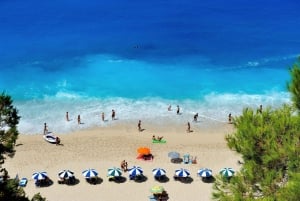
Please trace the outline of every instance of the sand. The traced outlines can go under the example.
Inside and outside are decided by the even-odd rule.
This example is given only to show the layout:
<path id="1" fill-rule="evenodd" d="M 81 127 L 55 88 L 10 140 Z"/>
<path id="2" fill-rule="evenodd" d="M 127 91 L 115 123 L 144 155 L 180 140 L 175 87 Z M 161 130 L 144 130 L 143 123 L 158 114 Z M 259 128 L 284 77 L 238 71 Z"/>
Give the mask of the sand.
<path id="1" fill-rule="evenodd" d="M 240 156 L 228 148 L 224 139 L 226 134 L 233 132 L 233 126 L 227 123 L 209 122 L 190 123 L 194 132 L 187 133 L 185 125 L 172 124 L 158 125 L 143 123 L 144 132 L 138 132 L 136 123 L 123 123 L 119 121 L 106 127 L 99 127 L 87 130 L 80 130 L 71 133 L 59 134 L 62 145 L 58 146 L 45 142 L 41 135 L 20 135 L 17 141 L 16 153 L 13 158 L 7 157 L 4 167 L 8 169 L 9 173 L 13 178 L 17 173 L 20 178 L 25 177 L 29 180 L 27 185 L 24 189 L 29 198 L 39 192 L 50 201 L 82 201 L 86 200 L 121 201 L 138 201 L 149 200 L 150 188 L 155 185 L 162 185 L 168 193 L 170 201 L 211 201 L 212 183 L 204 183 L 197 174 L 197 170 L 204 167 L 212 169 L 214 175 L 219 174 L 219 170 L 224 167 L 231 167 L 238 170 L 239 166 L 236 160 L 240 160 Z M 120 168 L 120 162 L 125 159 L 128 163 L 129 168 L 135 165 L 142 167 L 147 178 L 146 182 L 138 183 L 128 179 L 128 173 L 123 174 L 127 179 L 124 183 L 109 182 L 107 176 L 107 169 L 115 166 Z M 172 151 L 176 151 L 182 155 L 187 153 L 197 158 L 197 164 L 172 164 L 167 154 Z M 75 177 L 79 179 L 79 183 L 73 186 L 58 184 L 58 172 L 64 169 L 69 169 L 75 172 Z M 31 177 L 34 171 L 46 171 L 54 183 L 47 187 L 35 187 L 34 181 Z M 87 183 L 81 173 L 88 168 L 95 168 L 99 173 L 99 177 L 103 179 L 102 183 L 95 185 Z M 189 169 L 193 181 L 189 183 L 182 183 L 173 179 L 174 171 L 180 168 Z M 154 161 L 144 161 L 136 159 L 138 147 L 149 147 L 154 157 Z M 165 169 L 170 180 L 165 183 L 160 183 L 154 180 L 152 170 L 158 167 Z M 153 144 L 151 139 L 152 135 L 164 136 L 168 143 L 162 144 Z"/>

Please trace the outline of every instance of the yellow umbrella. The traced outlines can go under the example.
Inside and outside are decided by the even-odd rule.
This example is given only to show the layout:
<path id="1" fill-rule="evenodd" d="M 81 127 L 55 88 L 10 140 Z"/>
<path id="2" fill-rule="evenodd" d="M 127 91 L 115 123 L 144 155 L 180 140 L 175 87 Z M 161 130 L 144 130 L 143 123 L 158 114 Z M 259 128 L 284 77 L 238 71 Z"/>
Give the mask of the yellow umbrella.
<path id="1" fill-rule="evenodd" d="M 165 189 L 161 186 L 155 185 L 157 186 L 153 186 L 151 189 L 151 192 L 155 194 L 159 194 L 163 192 L 164 190 Z"/>

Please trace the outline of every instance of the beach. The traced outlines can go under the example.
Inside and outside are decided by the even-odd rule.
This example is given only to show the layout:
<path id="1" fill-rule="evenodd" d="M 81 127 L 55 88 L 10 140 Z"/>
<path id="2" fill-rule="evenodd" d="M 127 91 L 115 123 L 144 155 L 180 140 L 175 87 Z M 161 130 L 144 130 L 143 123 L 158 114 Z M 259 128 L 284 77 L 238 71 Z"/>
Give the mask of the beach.
<path id="1" fill-rule="evenodd" d="M 10 176 L 13 177 L 18 174 L 19 178 L 27 177 L 28 183 L 24 190 L 30 198 L 39 191 L 49 201 L 65 201 L 69 200 L 78 201 L 85 200 L 124 201 L 136 201 L 149 200 L 151 186 L 162 185 L 168 193 L 170 201 L 206 201 L 211 200 L 211 196 L 213 183 L 203 182 L 197 174 L 198 169 L 206 167 L 212 169 L 214 175 L 218 175 L 221 168 L 228 167 L 238 170 L 240 166 L 237 162 L 241 157 L 228 148 L 224 139 L 225 135 L 233 132 L 233 125 L 226 123 L 207 121 L 191 122 L 192 133 L 186 133 L 186 125 L 165 121 L 165 125 L 148 122 L 142 122 L 143 133 L 138 131 L 136 122 L 123 122 L 117 119 L 115 124 L 105 127 L 98 127 L 80 130 L 69 133 L 55 133 L 61 138 L 61 145 L 57 146 L 46 142 L 41 135 L 24 135 L 20 134 L 16 144 L 16 155 L 12 158 L 7 157 L 4 167 L 8 169 Z M 120 167 L 121 160 L 127 160 L 129 169 L 132 165 L 140 166 L 143 170 L 147 180 L 141 183 L 129 180 L 128 172 L 122 173 L 127 180 L 123 183 L 108 182 L 107 169 L 113 167 Z M 185 153 L 197 158 L 197 164 L 172 164 L 167 154 L 172 151 L 179 152 L 182 157 Z M 79 179 L 79 183 L 71 186 L 63 184 L 58 184 L 58 172 L 65 169 L 74 171 L 75 177 Z M 47 187 L 36 187 L 34 181 L 31 177 L 35 171 L 46 171 L 53 184 Z M 103 180 L 100 184 L 94 185 L 87 183 L 82 175 L 82 171 L 89 168 L 95 168 L 99 173 L 99 177 Z M 192 183 L 182 183 L 173 179 L 175 169 L 184 168 L 191 172 Z M 159 167 L 165 169 L 169 181 L 162 183 L 155 181 L 151 170 Z M 149 147 L 154 157 L 152 161 L 137 160 L 139 147 Z M 167 142 L 163 144 L 152 143 L 152 135 L 163 136 Z"/>
<path id="2" fill-rule="evenodd" d="M 99 201 L 138 201 L 149 200 L 151 186 L 162 185 L 169 195 L 169 201 L 211 201 L 213 183 L 203 182 L 196 172 L 201 168 L 211 168 L 213 175 L 219 175 L 220 168 L 229 167 L 239 171 L 240 165 L 236 162 L 242 158 L 226 146 L 225 136 L 234 131 L 233 125 L 227 123 L 229 113 L 234 118 L 241 115 L 245 108 L 278 108 L 285 104 L 292 104 L 286 84 L 290 79 L 289 69 L 299 56 L 299 45 L 300 21 L 297 2 L 269 1 L 194 1 L 190 2 L 176 1 L 100 1 L 96 0 L 82 1 L 50 1 L 31 0 L 27 1 L 2 1 L 0 8 L 1 18 L 0 45 L 0 90 L 12 97 L 13 105 L 21 118 L 18 126 L 19 138 L 16 142 L 16 152 L 13 158 L 7 156 L 4 165 L 11 177 L 28 178 L 28 184 L 24 189 L 29 198 L 39 192 L 50 201 Z M 122 160 L 127 160 L 129 168 L 135 165 L 142 168 L 147 180 L 141 183 L 129 180 L 128 172 L 122 173 L 127 180 L 123 183 L 109 182 L 107 176 L 108 167 L 119 167 Z M 65 169 L 73 170 L 80 183 L 70 186 L 58 183 L 58 172 Z M 180 153 L 181 158 L 185 153 L 197 159 L 197 164 L 172 164 L 167 154 L 173 151 Z M 35 171 L 46 171 L 53 184 L 47 187 L 36 188 L 32 175 Z M 96 185 L 87 184 L 81 172 L 89 168 L 97 169 L 102 182 Z M 174 171 L 183 167 L 191 172 L 192 183 L 182 183 L 173 179 Z M 61 145 L 50 144 L 43 139 L 43 123 L 47 123 L 48 129 L 60 138 Z M 169 182 L 161 183 L 154 180 L 152 170 L 159 167 L 165 169 Z M 148 147 L 155 158 L 151 161 L 137 160 L 139 147 Z M 152 143 L 152 135 L 162 136 L 166 143 Z M 111 120 L 112 109 L 116 111 L 116 120 Z M 193 122 L 193 116 L 199 112 L 198 122 Z M 193 132 L 186 133 L 188 121 Z M 141 123 L 142 132 L 137 131 L 139 119 Z M 176 106 L 180 107 L 180 116 L 176 112 Z M 65 121 L 67 111 L 71 121 Z M 79 114 L 82 124 L 78 125 L 77 120 Z M 106 121 L 102 122 L 102 112 Z"/>

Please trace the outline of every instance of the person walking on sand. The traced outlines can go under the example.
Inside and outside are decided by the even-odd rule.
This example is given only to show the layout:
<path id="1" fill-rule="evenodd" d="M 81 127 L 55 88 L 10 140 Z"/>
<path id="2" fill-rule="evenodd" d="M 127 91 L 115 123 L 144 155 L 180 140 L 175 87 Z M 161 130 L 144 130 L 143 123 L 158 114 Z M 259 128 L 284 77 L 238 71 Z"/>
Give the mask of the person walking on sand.
<path id="1" fill-rule="evenodd" d="M 78 121 L 78 125 L 81 124 L 81 118 L 79 114 L 77 119 Z"/>
<path id="2" fill-rule="evenodd" d="M 120 165 L 122 170 L 125 172 L 128 170 L 128 165 L 126 161 L 124 159 L 121 163 L 121 165 Z"/>
<path id="3" fill-rule="evenodd" d="M 103 111 L 102 113 L 102 120 L 104 123 L 105 120 L 105 116 Z"/>
<path id="4" fill-rule="evenodd" d="M 60 143 L 60 138 L 58 137 L 56 137 L 56 145 L 59 145 Z"/>
<path id="5" fill-rule="evenodd" d="M 69 121 L 69 114 L 70 113 L 66 112 L 66 121 Z"/>
<path id="6" fill-rule="evenodd" d="M 180 113 L 180 108 L 178 104 L 177 106 L 177 115 L 181 114 Z"/>
<path id="7" fill-rule="evenodd" d="M 44 134 L 45 136 L 48 132 L 48 127 L 46 123 L 44 123 Z"/>
<path id="8" fill-rule="evenodd" d="M 189 123 L 188 121 L 187 126 L 187 132 L 190 133 L 191 131 L 190 121 Z"/>
<path id="9" fill-rule="evenodd" d="M 139 120 L 138 125 L 138 131 L 141 132 L 142 131 L 141 124 L 141 120 Z"/>
<path id="10" fill-rule="evenodd" d="M 113 108 L 112 113 L 112 120 L 115 120 L 115 110 Z"/>

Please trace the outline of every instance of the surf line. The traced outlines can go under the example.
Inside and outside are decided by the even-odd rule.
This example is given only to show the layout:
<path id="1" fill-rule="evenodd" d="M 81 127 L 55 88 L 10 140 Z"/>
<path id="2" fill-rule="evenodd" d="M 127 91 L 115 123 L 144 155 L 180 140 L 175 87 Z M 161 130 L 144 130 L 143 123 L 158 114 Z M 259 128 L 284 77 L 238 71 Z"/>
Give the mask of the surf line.
<path id="1" fill-rule="evenodd" d="M 204 118 L 212 120 L 223 123 L 226 123 L 226 121 L 222 121 L 208 116 L 203 115 L 199 115 L 200 117 L 204 117 Z"/>

